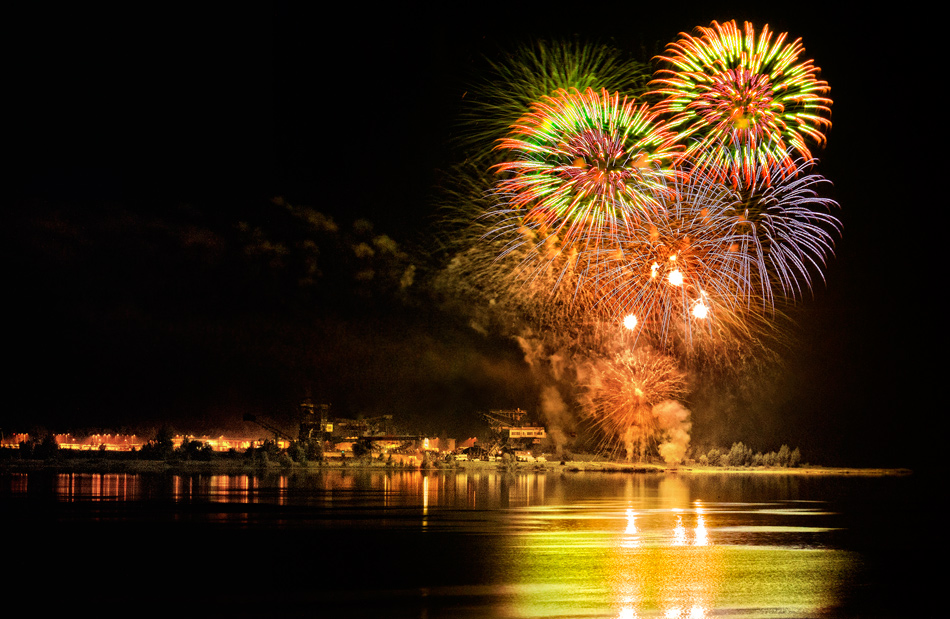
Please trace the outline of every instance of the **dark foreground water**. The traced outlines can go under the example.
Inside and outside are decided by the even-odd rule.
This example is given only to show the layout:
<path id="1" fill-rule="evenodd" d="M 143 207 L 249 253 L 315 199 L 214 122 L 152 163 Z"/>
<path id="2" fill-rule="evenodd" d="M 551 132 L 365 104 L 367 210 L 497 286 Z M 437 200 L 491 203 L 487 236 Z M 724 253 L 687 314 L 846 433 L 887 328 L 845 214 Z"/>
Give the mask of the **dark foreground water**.
<path id="1" fill-rule="evenodd" d="M 718 617 L 935 617 L 940 592 L 922 584 L 925 573 L 941 573 L 946 559 L 934 500 L 932 516 L 924 512 L 916 477 L 820 477 L 730 474 L 500 473 L 368 472 L 333 470 L 318 474 L 224 475 L 0 473 L 0 502 L 4 564 L 13 567 L 3 579 L 5 607 L 16 601 L 38 611 L 92 612 L 96 616 L 163 615 L 217 617 L 604 617 L 620 619 L 651 617 L 694 619 Z"/>

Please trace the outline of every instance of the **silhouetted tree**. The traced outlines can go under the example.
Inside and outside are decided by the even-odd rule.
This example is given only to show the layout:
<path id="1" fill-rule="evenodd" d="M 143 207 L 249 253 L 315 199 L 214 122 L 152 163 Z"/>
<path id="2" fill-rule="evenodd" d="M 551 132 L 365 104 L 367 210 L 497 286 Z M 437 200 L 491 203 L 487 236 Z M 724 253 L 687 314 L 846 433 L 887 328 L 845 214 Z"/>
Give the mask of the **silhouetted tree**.
<path id="1" fill-rule="evenodd" d="M 38 445 L 34 448 L 33 456 L 41 459 L 48 460 L 56 458 L 59 454 L 59 446 L 53 434 L 48 432 L 43 438 Z"/>
<path id="2" fill-rule="evenodd" d="M 301 442 L 308 461 L 322 461 L 324 458 L 323 442 L 317 439 L 312 438 Z"/>
<path id="3" fill-rule="evenodd" d="M 167 426 L 163 425 L 157 432 L 154 438 L 148 441 L 142 448 L 141 452 L 142 456 L 148 459 L 155 459 L 166 460 L 172 455 L 174 450 L 172 430 Z"/>
<path id="4" fill-rule="evenodd" d="M 186 438 L 176 452 L 185 460 L 198 460 L 207 461 L 211 459 L 213 455 L 213 449 L 209 444 L 194 440 L 190 440 Z"/>
<path id="5" fill-rule="evenodd" d="M 746 446 L 741 442 L 735 442 L 732 446 L 726 458 L 729 466 L 746 466 L 751 463 L 753 455 L 751 449 Z"/>
<path id="6" fill-rule="evenodd" d="M 367 439 L 361 439 L 354 443 L 353 442 L 352 450 L 355 458 L 362 458 L 360 457 L 371 455 L 372 451 L 372 442 Z"/>

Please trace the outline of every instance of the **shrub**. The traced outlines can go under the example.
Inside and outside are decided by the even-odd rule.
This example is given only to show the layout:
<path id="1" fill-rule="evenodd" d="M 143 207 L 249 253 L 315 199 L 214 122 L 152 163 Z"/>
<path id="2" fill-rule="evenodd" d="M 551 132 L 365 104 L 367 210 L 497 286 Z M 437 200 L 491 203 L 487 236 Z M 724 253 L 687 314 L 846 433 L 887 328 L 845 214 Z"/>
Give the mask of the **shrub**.
<path id="1" fill-rule="evenodd" d="M 54 459 L 59 455 L 59 446 L 55 439 L 54 435 L 51 433 L 45 436 L 38 445 L 35 446 L 33 453 L 34 457 L 47 460 Z"/>
<path id="2" fill-rule="evenodd" d="M 517 459 L 513 454 L 505 451 L 502 455 L 502 459 L 499 467 L 509 472 L 512 472 L 518 469 L 518 463 Z"/>
<path id="3" fill-rule="evenodd" d="M 352 445 L 353 454 L 355 458 L 362 458 L 363 456 L 367 456 L 371 457 L 372 453 L 372 442 L 367 439 L 360 439 Z"/>
<path id="4" fill-rule="evenodd" d="M 176 450 L 176 454 L 185 460 L 195 460 L 210 461 L 213 455 L 213 449 L 209 444 L 194 440 L 190 440 L 185 438 L 180 447 Z"/>
<path id="5" fill-rule="evenodd" d="M 789 466 L 790 456 L 790 451 L 787 445 L 783 444 L 780 448 L 777 455 L 777 462 L 778 466 L 785 467 Z"/>
<path id="6" fill-rule="evenodd" d="M 141 452 L 142 456 L 148 459 L 161 460 L 166 460 L 174 453 L 174 446 L 172 441 L 173 435 L 171 429 L 167 426 L 162 426 L 157 432 L 154 438 L 150 440 L 142 447 Z"/>
<path id="7" fill-rule="evenodd" d="M 305 448 L 301 442 L 297 441 L 293 441 L 287 449 L 287 453 L 293 462 L 306 464 L 307 460 L 307 457 Z"/>
<path id="8" fill-rule="evenodd" d="M 726 464 L 730 466 L 746 466 L 751 462 L 752 456 L 751 449 L 746 446 L 741 442 L 735 442 L 732 446 L 726 458 Z"/>
<path id="9" fill-rule="evenodd" d="M 32 459 L 34 455 L 34 452 L 36 444 L 32 438 L 28 438 L 28 439 L 19 443 L 18 456 L 22 459 Z"/>
<path id="10" fill-rule="evenodd" d="M 324 453 L 322 441 L 315 439 L 307 439 L 301 443 L 304 449 L 305 454 L 307 461 L 317 461 L 322 462 L 324 459 Z"/>
<path id="11" fill-rule="evenodd" d="M 789 461 L 788 466 L 791 467 L 796 467 L 800 465 L 801 459 L 801 454 L 800 449 L 796 447 L 791 453 L 789 457 Z"/>

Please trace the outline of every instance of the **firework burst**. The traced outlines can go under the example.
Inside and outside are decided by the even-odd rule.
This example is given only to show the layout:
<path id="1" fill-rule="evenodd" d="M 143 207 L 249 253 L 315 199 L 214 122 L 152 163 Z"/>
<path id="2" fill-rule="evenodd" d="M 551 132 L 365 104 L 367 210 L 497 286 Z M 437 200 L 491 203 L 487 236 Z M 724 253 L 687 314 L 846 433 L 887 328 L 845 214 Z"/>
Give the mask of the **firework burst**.
<path id="1" fill-rule="evenodd" d="M 470 315 L 472 324 L 487 331 L 496 331 L 515 336 L 531 333 L 543 338 L 552 349 L 571 347 L 570 343 L 593 338 L 602 339 L 606 330 L 595 326 L 594 322 L 607 320 L 592 311 L 597 301 L 591 290 L 580 286 L 580 272 L 577 266 L 578 252 L 570 248 L 564 249 L 554 237 L 542 237 L 526 227 L 510 224 L 510 217 L 492 208 L 483 175 L 470 164 L 454 169 L 451 188 L 445 186 L 447 204 L 439 225 L 448 254 L 448 262 L 436 280 L 437 288 L 442 289 L 445 305 Z"/>
<path id="2" fill-rule="evenodd" d="M 818 175 L 808 173 L 815 162 L 796 161 L 792 176 L 776 170 L 769 181 L 751 191 L 737 192 L 702 175 L 675 178 L 660 195 L 664 206 L 641 227 L 611 237 L 613 243 L 601 242 L 598 257 L 588 262 L 596 268 L 588 276 L 606 293 L 603 302 L 626 321 L 628 328 L 647 335 L 654 344 L 665 348 L 679 338 L 690 351 L 694 335 L 704 334 L 707 341 L 754 337 L 768 314 L 774 315 L 778 301 L 792 300 L 811 287 L 813 274 L 820 272 L 831 253 L 841 223 L 828 211 L 838 205 L 832 200 L 819 197 L 814 188 L 828 181 Z"/>
<path id="3" fill-rule="evenodd" d="M 726 187 L 697 176 L 688 179 L 676 178 L 659 195 L 664 207 L 645 224 L 626 233 L 612 236 L 612 244 L 602 243 L 599 257 L 590 263 L 595 267 L 590 276 L 605 293 L 604 301 L 616 316 L 622 317 L 627 328 L 663 348 L 668 348 L 671 340 L 683 336 L 688 344 L 697 330 L 711 335 L 722 329 L 723 325 L 742 325 L 737 313 L 742 296 L 750 294 L 749 285 L 741 276 L 750 269 L 744 265 L 748 256 L 731 250 L 735 226 L 731 213 L 738 200 L 738 194 Z"/>
<path id="4" fill-rule="evenodd" d="M 589 363 L 585 371 L 584 394 L 585 413 L 592 424 L 603 433 L 603 447 L 615 453 L 625 450 L 627 459 L 643 459 L 651 443 L 657 438 L 658 406 L 666 402 L 682 399 L 687 392 L 687 382 L 674 359 L 645 348 L 626 350 L 609 359 Z"/>
<path id="5" fill-rule="evenodd" d="M 812 287 L 813 275 L 821 276 L 827 260 L 834 252 L 834 243 L 841 230 L 841 222 L 830 212 L 839 206 L 833 199 L 820 197 L 815 189 L 830 182 L 821 175 L 811 173 L 815 160 L 795 160 L 790 175 L 781 170 L 773 170 L 765 182 L 750 191 L 742 192 L 742 200 L 727 211 L 734 232 L 728 239 L 729 251 L 744 257 L 737 263 L 745 269 L 740 276 L 750 294 L 743 296 L 750 301 L 757 300 L 765 309 L 774 309 L 776 303 L 795 300 Z"/>
<path id="6" fill-rule="evenodd" d="M 682 131 L 683 138 L 692 141 L 685 154 L 697 172 L 712 174 L 736 186 L 750 187 L 760 180 L 767 181 L 777 168 L 791 175 L 795 168 L 790 152 L 810 160 L 809 141 L 821 146 L 825 141 L 824 131 L 832 124 L 829 119 L 831 100 L 825 96 L 829 90 L 828 83 L 817 78 L 819 71 L 812 60 L 798 61 L 804 50 L 800 39 L 786 44 L 787 34 L 783 32 L 773 40 L 773 34 L 766 25 L 757 36 L 754 27 L 747 21 L 742 32 L 733 20 L 723 24 L 713 21 L 710 27 L 697 27 L 698 36 L 681 33 L 679 40 L 668 45 L 666 54 L 658 57 L 663 65 L 656 73 L 648 96 L 659 98 L 655 110 L 671 116 L 671 123 Z"/>
<path id="7" fill-rule="evenodd" d="M 673 133 L 646 106 L 616 94 L 588 89 L 583 92 L 561 90 L 535 104 L 530 112 L 515 125 L 511 136 L 501 141 L 497 148 L 510 152 L 509 159 L 495 167 L 504 177 L 495 187 L 504 211 L 512 216 L 512 220 L 546 238 L 553 235 L 565 246 L 600 238 L 602 230 L 628 229 L 639 223 L 643 216 L 659 207 L 655 194 L 674 173 L 670 165 L 679 150 Z"/>

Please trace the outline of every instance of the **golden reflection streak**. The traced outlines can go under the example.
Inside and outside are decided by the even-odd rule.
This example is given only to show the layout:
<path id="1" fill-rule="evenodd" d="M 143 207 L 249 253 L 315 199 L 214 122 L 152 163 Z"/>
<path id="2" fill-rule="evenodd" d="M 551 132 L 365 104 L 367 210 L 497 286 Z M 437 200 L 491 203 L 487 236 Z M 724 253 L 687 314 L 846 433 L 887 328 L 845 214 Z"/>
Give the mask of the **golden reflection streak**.
<path id="1" fill-rule="evenodd" d="M 429 480 L 429 476 L 424 474 L 423 473 L 422 482 L 423 508 L 422 513 L 423 517 L 422 522 L 423 527 L 427 526 L 428 506 Z"/>
<path id="2" fill-rule="evenodd" d="M 638 533 L 636 525 L 636 515 L 635 511 L 631 508 L 627 508 L 626 512 L 627 518 L 627 526 L 624 534 L 631 535 L 635 535 Z"/>
<path id="3" fill-rule="evenodd" d="M 140 488 L 137 482 L 137 475 L 124 473 L 63 473 L 56 476 L 55 484 L 57 495 L 63 500 L 71 501 L 79 498 L 101 500 L 120 500 L 124 501 L 137 499 L 140 494 Z"/>
<path id="4" fill-rule="evenodd" d="M 709 544 L 708 532 L 705 526 L 705 521 L 703 513 L 703 508 L 700 502 L 696 500 L 696 506 L 695 510 L 697 515 L 697 522 L 694 534 L 694 545 L 701 546 L 705 546 Z"/>
<path id="5" fill-rule="evenodd" d="M 848 552 L 819 549 L 753 546 L 731 536 L 728 544 L 717 538 L 717 529 L 728 523 L 725 515 L 690 497 L 689 487 L 680 480 L 631 477 L 625 483 L 623 497 L 613 502 L 575 503 L 562 484 L 551 483 L 551 474 L 530 474 L 517 478 L 494 472 L 475 474 L 462 479 L 416 472 L 375 476 L 373 481 L 397 493 L 391 502 L 418 506 L 421 488 L 424 517 L 429 517 L 429 506 L 464 504 L 479 508 L 513 507 L 503 511 L 520 523 L 506 568 L 513 593 L 509 608 L 514 613 L 534 616 L 570 612 L 615 616 L 621 619 L 662 616 L 689 619 L 702 619 L 721 609 L 786 609 L 805 617 L 835 606 L 840 583 L 847 582 L 855 560 Z M 55 488 L 63 501 L 88 497 L 133 500 L 143 492 L 137 475 L 111 474 L 64 474 L 55 476 Z M 227 502 L 257 502 L 263 499 L 254 491 L 259 481 L 256 476 L 175 477 L 172 482 L 173 501 L 212 496 Z M 356 478 L 351 474 L 318 475 L 316 485 L 332 500 L 333 491 L 352 487 Z M 279 478 L 279 501 L 285 501 L 292 477 Z M 10 484 L 24 493 L 28 485 L 25 476 L 13 475 Z"/>
<path id="6" fill-rule="evenodd" d="M 627 525 L 610 555 L 608 572 L 619 610 L 618 619 L 637 618 L 640 613 L 653 614 L 657 612 L 671 619 L 701 619 L 708 616 L 708 609 L 713 606 L 723 578 L 722 550 L 712 544 L 706 525 L 703 506 L 696 500 L 692 510 L 677 506 L 646 514 L 639 528 L 636 523 L 637 512 L 632 508 L 626 509 Z M 674 492 L 660 499 L 668 503 L 685 500 L 675 487 L 670 487 Z M 665 512 L 676 517 L 668 534 L 663 535 L 663 530 L 671 521 L 661 515 Z M 690 531 L 689 521 L 695 516 L 695 524 Z"/>
<path id="7" fill-rule="evenodd" d="M 629 607 L 622 607 L 618 619 L 636 619 L 636 615 L 633 609 Z"/>
<path id="8" fill-rule="evenodd" d="M 673 545 L 678 546 L 683 546 L 687 544 L 686 535 L 686 530 L 682 521 L 682 516 L 679 509 L 675 509 L 673 510 L 676 515 L 676 521 L 673 534 Z"/>

